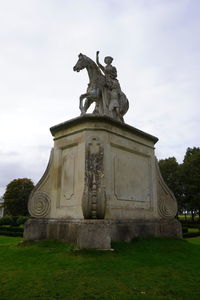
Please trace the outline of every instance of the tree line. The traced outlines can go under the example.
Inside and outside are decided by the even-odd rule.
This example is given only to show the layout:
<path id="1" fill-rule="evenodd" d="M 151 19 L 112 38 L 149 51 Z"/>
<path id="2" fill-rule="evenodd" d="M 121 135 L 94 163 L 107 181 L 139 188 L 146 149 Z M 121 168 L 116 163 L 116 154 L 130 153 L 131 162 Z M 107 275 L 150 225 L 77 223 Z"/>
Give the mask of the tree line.
<path id="1" fill-rule="evenodd" d="M 185 212 L 191 213 L 193 221 L 196 214 L 200 216 L 200 148 L 196 147 L 191 148 L 187 148 L 184 158 L 182 163 L 178 163 L 175 157 L 171 157 L 164 159 L 159 160 L 159 167 L 164 180 L 168 186 L 173 192 L 177 200 L 178 204 L 178 213 L 181 214 Z"/>

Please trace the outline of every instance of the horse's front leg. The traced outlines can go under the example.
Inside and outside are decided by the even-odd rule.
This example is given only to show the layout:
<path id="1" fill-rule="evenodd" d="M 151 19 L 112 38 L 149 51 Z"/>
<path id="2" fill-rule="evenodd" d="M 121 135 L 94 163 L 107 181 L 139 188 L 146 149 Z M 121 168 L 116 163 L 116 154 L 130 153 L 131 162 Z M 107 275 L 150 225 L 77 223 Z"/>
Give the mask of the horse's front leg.
<path id="1" fill-rule="evenodd" d="M 87 93 L 83 94 L 82 94 L 79 99 L 80 99 L 79 108 L 81 111 L 81 115 L 85 113 L 86 113 L 86 112 L 83 106 L 83 99 L 87 97 Z"/>

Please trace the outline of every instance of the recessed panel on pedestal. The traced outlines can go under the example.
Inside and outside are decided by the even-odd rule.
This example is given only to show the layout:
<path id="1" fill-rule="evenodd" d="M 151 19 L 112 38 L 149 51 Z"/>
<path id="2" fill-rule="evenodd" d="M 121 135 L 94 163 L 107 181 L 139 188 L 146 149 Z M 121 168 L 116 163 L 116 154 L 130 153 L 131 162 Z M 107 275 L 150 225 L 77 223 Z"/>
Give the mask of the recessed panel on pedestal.
<path id="1" fill-rule="evenodd" d="M 127 149 L 121 149 L 113 146 L 114 160 L 114 191 L 115 195 L 118 200 L 123 200 L 141 202 L 149 202 L 150 204 L 151 198 L 151 180 L 150 157 L 145 155 L 141 153 L 132 152 L 131 150 Z"/>
<path id="2" fill-rule="evenodd" d="M 75 167 L 77 156 L 77 146 L 73 146 L 62 150 L 62 154 L 61 158 L 62 162 L 62 167 L 60 177 L 61 175 L 61 183 L 60 202 L 60 206 L 67 206 L 70 199 L 71 201 L 75 193 L 75 172 L 76 168 Z"/>

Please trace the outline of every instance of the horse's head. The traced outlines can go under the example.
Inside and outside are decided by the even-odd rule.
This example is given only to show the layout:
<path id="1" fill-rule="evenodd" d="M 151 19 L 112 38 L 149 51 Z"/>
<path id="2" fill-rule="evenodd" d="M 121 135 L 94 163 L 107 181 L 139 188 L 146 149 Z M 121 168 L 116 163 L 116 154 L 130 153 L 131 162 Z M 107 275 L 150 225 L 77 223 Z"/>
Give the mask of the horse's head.
<path id="1" fill-rule="evenodd" d="M 78 57 L 79 57 L 79 58 L 76 64 L 73 68 L 73 70 L 78 72 L 83 69 L 87 67 L 88 63 L 87 57 L 81 53 L 80 53 Z"/>

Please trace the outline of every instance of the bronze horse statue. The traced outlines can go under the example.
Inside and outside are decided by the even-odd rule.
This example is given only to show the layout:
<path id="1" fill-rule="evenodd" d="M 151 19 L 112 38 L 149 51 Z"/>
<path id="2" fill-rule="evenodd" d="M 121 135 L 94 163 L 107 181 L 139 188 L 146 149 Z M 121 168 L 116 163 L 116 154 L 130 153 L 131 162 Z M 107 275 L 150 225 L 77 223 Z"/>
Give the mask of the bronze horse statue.
<path id="1" fill-rule="evenodd" d="M 89 82 L 88 87 L 86 92 L 80 96 L 80 102 L 79 107 L 81 111 L 81 115 L 85 114 L 92 103 L 95 102 L 96 104 L 94 109 L 93 114 L 99 115 L 103 115 L 107 116 L 112 117 L 111 113 L 109 110 L 109 90 L 106 84 L 106 80 L 105 75 L 103 75 L 100 69 L 94 61 L 85 55 L 80 52 L 79 58 L 76 64 L 73 68 L 73 70 L 78 72 L 86 68 L 89 78 Z M 129 103 L 124 93 L 120 89 L 118 94 L 119 110 L 119 115 L 116 119 L 122 122 L 124 121 L 123 118 L 124 115 L 127 111 L 129 107 Z M 82 103 L 85 98 L 85 104 Z"/>

